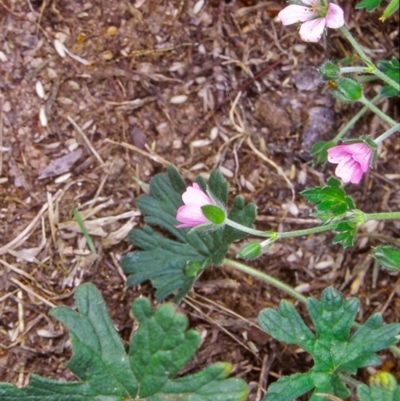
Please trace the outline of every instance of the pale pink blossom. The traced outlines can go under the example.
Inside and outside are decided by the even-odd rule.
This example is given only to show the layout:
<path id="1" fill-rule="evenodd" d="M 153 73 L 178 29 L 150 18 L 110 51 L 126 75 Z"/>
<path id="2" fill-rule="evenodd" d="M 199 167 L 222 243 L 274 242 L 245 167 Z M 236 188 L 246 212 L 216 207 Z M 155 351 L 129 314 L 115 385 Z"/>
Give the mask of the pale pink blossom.
<path id="1" fill-rule="evenodd" d="M 320 0 L 302 0 L 303 5 L 291 4 L 278 13 L 278 17 L 284 26 L 299 22 L 302 22 L 299 33 L 302 40 L 308 42 L 318 42 L 322 37 L 325 27 L 336 29 L 342 27 L 344 24 L 344 19 L 343 10 L 338 5 L 330 3 L 329 0 L 322 1 Z"/>
<path id="2" fill-rule="evenodd" d="M 361 180 L 363 175 L 370 167 L 373 156 L 373 149 L 365 143 L 361 142 L 357 142 L 359 143 L 345 144 L 333 147 L 328 150 L 328 161 L 335 164 L 338 164 L 335 171 L 336 176 L 340 178 L 346 183 L 350 182 L 357 185 Z"/>
<path id="3" fill-rule="evenodd" d="M 213 201 L 201 188 L 196 182 L 191 186 L 187 187 L 186 191 L 182 195 L 182 201 L 185 204 L 178 209 L 176 218 L 181 224 L 177 225 L 177 228 L 182 228 L 193 227 L 205 224 L 210 223 L 208 219 L 204 215 L 202 211 L 201 207 L 207 205 L 214 205 Z"/>

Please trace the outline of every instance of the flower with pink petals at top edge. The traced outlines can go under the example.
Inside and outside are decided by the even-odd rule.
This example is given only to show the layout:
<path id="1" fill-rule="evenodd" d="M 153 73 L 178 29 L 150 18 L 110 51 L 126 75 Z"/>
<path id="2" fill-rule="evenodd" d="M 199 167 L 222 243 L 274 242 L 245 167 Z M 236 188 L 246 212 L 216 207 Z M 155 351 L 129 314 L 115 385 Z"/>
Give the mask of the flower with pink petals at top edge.
<path id="1" fill-rule="evenodd" d="M 374 150 L 364 142 L 355 143 L 339 145 L 328 149 L 328 161 L 334 164 L 338 164 L 335 171 L 336 176 L 342 179 L 346 183 L 350 182 L 357 185 L 361 180 L 363 175 L 369 168 L 374 155 Z"/>
<path id="2" fill-rule="evenodd" d="M 188 186 L 186 190 L 182 195 L 182 200 L 184 205 L 179 208 L 177 212 L 176 219 L 181 223 L 175 227 L 179 228 L 185 228 L 194 227 L 210 223 L 210 222 L 204 215 L 202 211 L 201 207 L 207 205 L 215 205 L 215 203 L 201 188 L 196 182 L 192 186 Z"/>
<path id="3" fill-rule="evenodd" d="M 341 28 L 344 24 L 344 17 L 342 8 L 335 4 L 330 3 L 329 0 L 300 0 L 304 5 L 291 4 L 278 13 L 278 17 L 284 26 L 299 22 L 303 22 L 302 23 L 299 33 L 302 40 L 308 42 L 318 42 L 321 38 L 326 27 L 336 29 Z"/>

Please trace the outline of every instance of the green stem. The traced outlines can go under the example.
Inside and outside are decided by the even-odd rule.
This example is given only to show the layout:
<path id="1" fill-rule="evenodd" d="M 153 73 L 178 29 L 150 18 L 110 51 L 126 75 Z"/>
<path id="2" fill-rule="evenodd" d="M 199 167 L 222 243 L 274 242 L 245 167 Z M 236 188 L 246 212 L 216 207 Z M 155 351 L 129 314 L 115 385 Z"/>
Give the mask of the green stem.
<path id="1" fill-rule="evenodd" d="M 349 384 L 355 387 L 353 388 L 357 388 L 363 383 L 345 374 L 341 374 L 340 376 L 342 380 L 348 384 Z"/>
<path id="2" fill-rule="evenodd" d="M 394 126 L 398 123 L 392 119 L 379 109 L 363 96 L 359 99 L 359 101 L 380 117 L 383 120 L 393 127 Z"/>
<path id="3" fill-rule="evenodd" d="M 376 67 L 372 70 L 371 69 L 371 74 L 373 74 L 385 82 L 392 87 L 398 91 L 400 91 L 400 84 L 389 77 L 384 73 L 381 71 Z"/>
<path id="4" fill-rule="evenodd" d="M 285 292 L 289 295 L 303 303 L 306 303 L 307 298 L 299 293 L 291 287 L 287 285 L 279 280 L 274 278 L 273 277 L 261 272 L 260 271 L 249 266 L 229 259 L 224 259 L 224 264 L 234 268 L 248 274 L 261 280 Z"/>
<path id="5" fill-rule="evenodd" d="M 351 44 L 356 51 L 357 53 L 364 62 L 370 67 L 371 67 L 375 68 L 374 64 L 373 64 L 371 59 L 365 53 L 362 48 L 354 38 L 350 32 L 343 26 L 339 29 L 342 33 Z"/>
<path id="6" fill-rule="evenodd" d="M 245 226 L 233 221 L 228 219 L 226 219 L 224 223 L 227 225 L 240 231 L 245 232 L 252 235 L 264 237 L 270 237 L 272 233 L 258 230 Z"/>
<path id="7" fill-rule="evenodd" d="M 355 67 L 344 67 L 340 68 L 340 72 L 341 74 L 352 73 L 370 73 L 370 68 L 368 67 L 362 67 L 359 66 Z"/>
<path id="8" fill-rule="evenodd" d="M 270 238 L 275 237 L 275 241 L 282 238 L 289 238 L 307 235 L 331 230 L 335 228 L 337 224 L 337 222 L 332 223 L 310 228 L 306 229 L 277 233 L 278 232 L 256 230 L 245 226 L 231 220 L 225 219 L 225 224 L 234 228 L 240 231 L 253 235 Z"/>
<path id="9" fill-rule="evenodd" d="M 351 118 L 339 132 L 333 139 L 332 142 L 337 143 L 346 133 L 348 131 L 352 128 L 355 124 L 369 109 L 369 107 L 365 106 L 364 106 Z M 374 105 L 380 98 L 381 100 L 381 96 L 382 95 L 378 94 L 370 101 Z"/>
<path id="10" fill-rule="evenodd" d="M 394 133 L 398 131 L 400 131 L 400 123 L 399 123 L 384 133 L 374 140 L 375 143 L 378 144 L 380 143 L 389 137 Z"/>
<path id="11" fill-rule="evenodd" d="M 364 67 L 357 66 L 353 67 L 344 67 L 340 68 L 340 73 L 342 74 L 355 73 L 365 73 L 375 75 L 375 77 L 382 79 L 385 82 L 399 91 L 400 89 L 400 85 L 374 66 L 373 68 L 371 67 Z"/>
<path id="12" fill-rule="evenodd" d="M 372 220 L 377 220 L 400 219 L 400 212 L 387 212 L 383 213 L 373 213 L 367 214 L 369 213 L 364 213 L 365 221 Z"/>
<path id="13" fill-rule="evenodd" d="M 333 223 L 327 224 L 307 229 L 291 231 L 278 233 L 278 239 L 295 237 L 318 233 L 330 230 L 335 229 L 337 225 L 337 221 Z"/>
<path id="14" fill-rule="evenodd" d="M 375 75 L 394 88 L 398 91 L 400 91 L 400 84 L 389 77 L 377 68 L 363 50 L 362 48 L 354 38 L 350 32 L 344 26 L 339 29 L 342 33 L 351 44 L 357 53 L 364 62 L 369 68 L 366 72 L 368 72 Z"/>

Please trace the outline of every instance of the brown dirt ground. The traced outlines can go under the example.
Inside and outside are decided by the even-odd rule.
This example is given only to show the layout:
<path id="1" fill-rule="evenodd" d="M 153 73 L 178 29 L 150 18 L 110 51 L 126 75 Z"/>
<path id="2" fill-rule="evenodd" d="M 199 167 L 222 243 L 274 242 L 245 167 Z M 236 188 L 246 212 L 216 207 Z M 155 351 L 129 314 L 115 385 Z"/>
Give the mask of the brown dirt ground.
<path id="1" fill-rule="evenodd" d="M 329 45 L 301 43 L 295 26 L 283 28 L 274 18 L 285 2 L 207 0 L 202 8 L 196 0 L 122 0 L 113 2 L 100 0 L 0 0 L 0 271 L 0 380 L 24 386 L 32 372 L 51 378 L 73 379 L 64 366 L 71 353 L 67 330 L 46 315 L 54 305 L 73 305 L 73 291 L 81 282 L 93 282 L 101 291 L 123 340 L 128 341 L 133 323 L 128 313 L 133 299 L 139 295 L 153 296 L 150 284 L 128 289 L 118 261 L 131 248 L 126 237 L 131 228 L 142 223 L 134 202 L 154 174 L 164 171 L 170 162 L 178 167 L 187 180 L 219 167 L 230 183 L 231 195 L 241 194 L 259 207 L 258 228 L 263 229 L 299 229 L 311 226 L 307 218 L 312 210 L 299 195 L 300 190 L 323 183 L 333 170 L 312 169 L 307 151 L 316 140 L 331 138 L 361 106 L 335 102 L 319 80 L 316 69 L 324 59 L 339 59 L 353 55 L 350 47 L 337 31 L 329 31 Z M 250 401 L 262 399 L 262 386 L 281 375 L 302 371 L 312 363 L 299 350 L 273 341 L 253 325 L 261 308 L 275 306 L 285 295 L 274 288 L 226 267 L 206 270 L 181 307 L 189 317 L 191 326 L 203 332 L 206 341 L 185 371 L 202 368 L 215 361 L 227 361 L 234 365 L 234 374 L 245 379 L 251 387 Z M 400 224 L 394 221 L 364 226 L 354 247 L 345 251 L 339 246 L 331 246 L 332 234 L 293 239 L 277 244 L 252 265 L 300 289 L 304 294 L 319 297 L 322 289 L 331 284 L 346 294 L 361 298 L 360 321 L 377 311 L 382 312 L 386 322 L 400 321 L 399 277 L 376 269 L 369 255 L 370 247 L 400 236 Z M 399 135 L 384 142 L 376 168 L 357 186 L 348 187 L 360 208 L 368 212 L 400 209 Z M 398 15 L 383 25 L 373 16 L 354 10 L 355 1 L 347 1 L 345 6 L 346 24 L 374 60 L 399 56 Z M 351 136 L 378 135 L 388 128 L 378 119 L 367 113 L 351 132 Z M 84 218 L 99 255 L 92 256 L 72 214 L 76 205 Z M 383 367 L 400 377 L 400 360 L 385 352 Z M 70 52 L 89 62 L 89 66 L 67 55 L 64 59 L 55 50 L 54 41 L 57 37 Z M 399 104 L 385 99 L 378 105 L 398 120 Z M 369 82 L 365 96 L 372 98 L 380 86 Z M 45 95 L 40 99 L 35 88 L 40 81 Z M 43 127 L 43 114 L 47 115 L 47 126 Z"/>

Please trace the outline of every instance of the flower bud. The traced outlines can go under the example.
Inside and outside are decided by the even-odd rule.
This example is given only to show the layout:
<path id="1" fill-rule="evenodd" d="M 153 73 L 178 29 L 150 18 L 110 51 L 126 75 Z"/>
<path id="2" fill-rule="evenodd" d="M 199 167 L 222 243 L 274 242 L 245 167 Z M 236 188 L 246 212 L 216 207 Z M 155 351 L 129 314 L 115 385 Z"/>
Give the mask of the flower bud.
<path id="1" fill-rule="evenodd" d="M 373 248 L 373 252 L 372 255 L 375 260 L 384 268 L 390 271 L 400 271 L 400 249 L 396 247 L 389 245 L 384 245 Z"/>
<path id="2" fill-rule="evenodd" d="M 324 81 L 336 80 L 340 78 L 340 67 L 333 63 L 334 62 L 326 61 L 320 68 L 320 72 Z"/>
<path id="3" fill-rule="evenodd" d="M 362 88 L 361 84 L 356 80 L 352 78 L 348 77 L 343 77 L 333 81 L 332 81 L 330 86 L 332 94 L 339 100 L 343 102 L 354 102 L 359 100 L 363 96 Z"/>
<path id="4" fill-rule="evenodd" d="M 347 216 L 348 221 L 352 226 L 356 227 L 360 227 L 365 221 L 365 215 L 361 210 L 357 209 L 353 209 L 353 210 L 348 211 Z"/>
<path id="5" fill-rule="evenodd" d="M 256 258 L 261 255 L 262 247 L 260 243 L 256 242 L 250 242 L 242 248 L 238 254 L 237 254 L 236 258 L 247 259 L 252 259 Z"/>
<path id="6" fill-rule="evenodd" d="M 391 374 L 387 372 L 382 371 L 370 377 L 370 384 L 373 385 L 380 387 L 388 391 L 393 391 L 397 386 L 397 382 L 395 377 Z"/>

